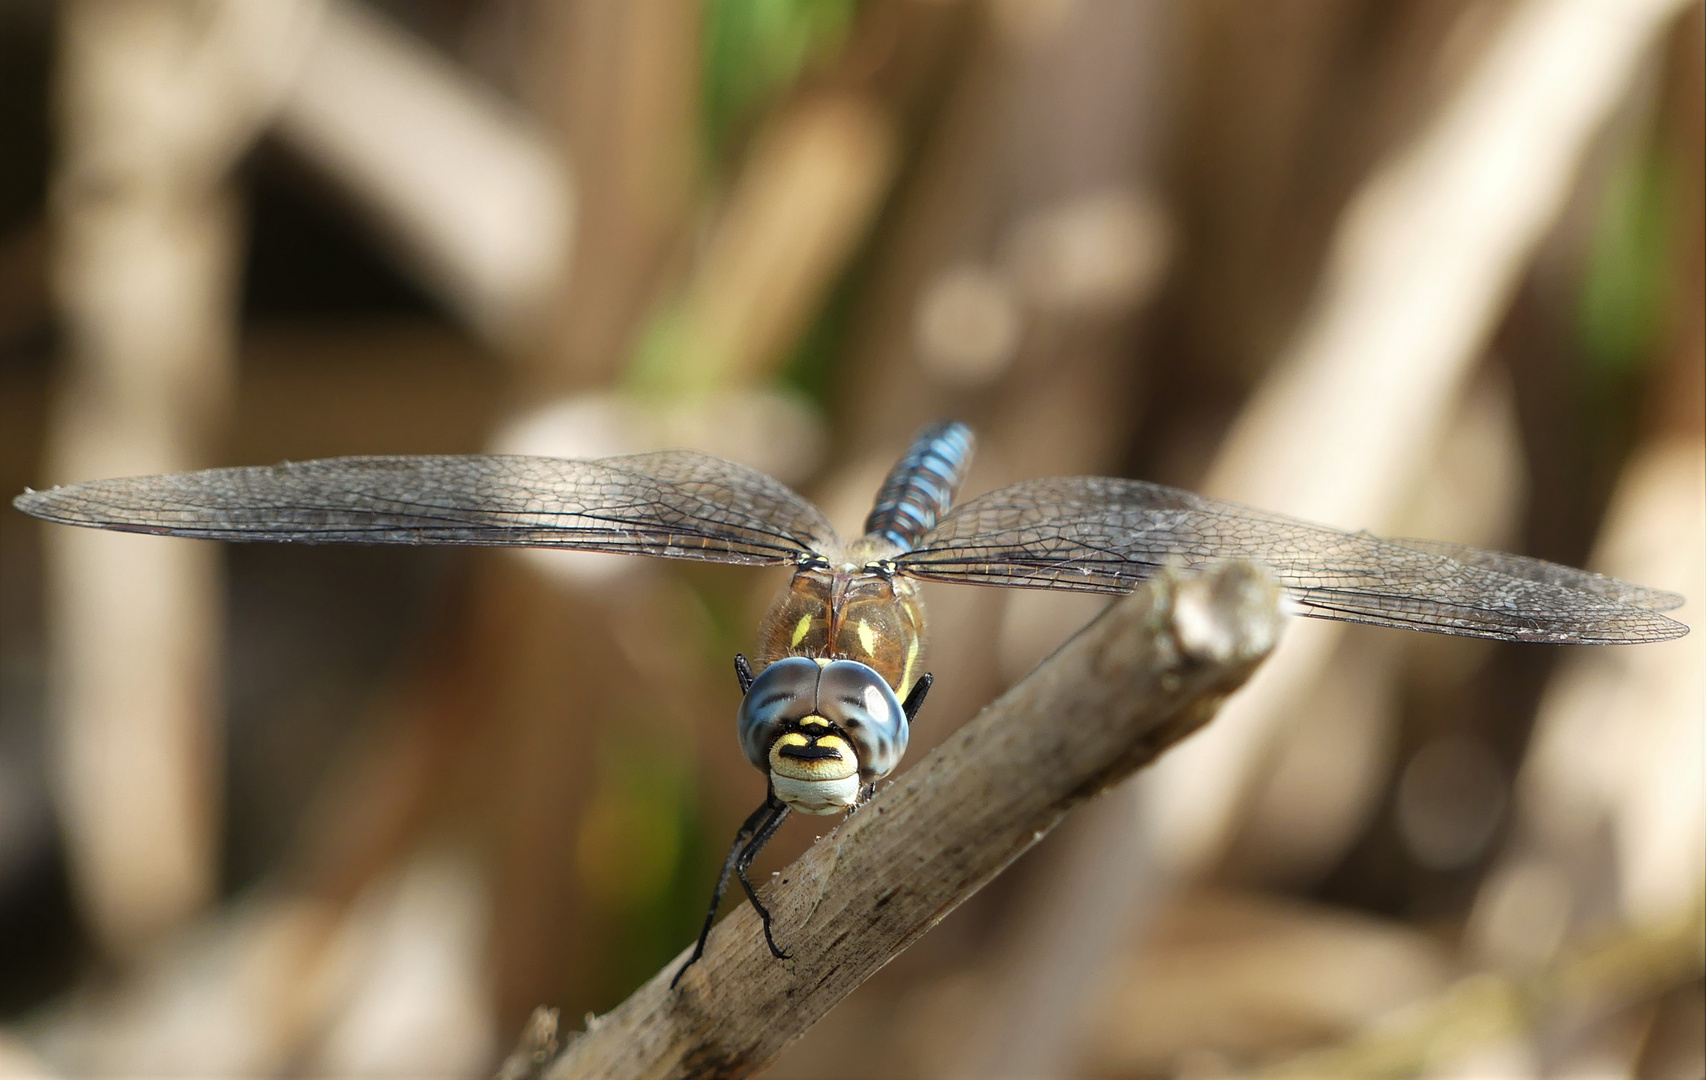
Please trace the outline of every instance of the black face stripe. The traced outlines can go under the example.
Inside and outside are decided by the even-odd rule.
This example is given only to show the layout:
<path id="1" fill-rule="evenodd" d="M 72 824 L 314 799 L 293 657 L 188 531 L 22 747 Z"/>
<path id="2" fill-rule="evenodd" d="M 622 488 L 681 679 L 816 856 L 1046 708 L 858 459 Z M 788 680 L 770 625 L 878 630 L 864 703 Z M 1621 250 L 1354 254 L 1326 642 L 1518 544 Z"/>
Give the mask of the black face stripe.
<path id="1" fill-rule="evenodd" d="M 818 744 L 803 746 L 790 745 L 782 745 L 776 752 L 781 757 L 804 761 L 825 760 L 841 760 L 843 756 L 837 747 Z"/>

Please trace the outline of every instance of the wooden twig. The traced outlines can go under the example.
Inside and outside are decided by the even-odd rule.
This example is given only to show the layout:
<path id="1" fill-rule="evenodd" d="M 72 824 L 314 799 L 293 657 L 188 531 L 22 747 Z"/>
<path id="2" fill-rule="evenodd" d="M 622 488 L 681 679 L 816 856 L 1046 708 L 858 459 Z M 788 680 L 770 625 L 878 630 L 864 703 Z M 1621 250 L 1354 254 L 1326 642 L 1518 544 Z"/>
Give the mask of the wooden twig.
<path id="1" fill-rule="evenodd" d="M 552 1060 L 558 1049 L 557 1035 L 559 1019 L 558 1010 L 540 1006 L 531 1015 L 515 1048 L 495 1073 L 494 1080 L 536 1080 Z"/>
<path id="2" fill-rule="evenodd" d="M 592 1022 L 545 1074 L 551 1080 L 593 1077 L 736 1077 L 754 1074 L 848 994 L 1045 835 L 1073 807 L 1110 787 L 1207 722 L 1275 645 L 1280 627 L 1278 587 L 1264 570 L 1232 563 L 1191 579 L 1164 570 L 1152 583 L 1120 602 L 788 868 L 766 898 L 788 961 L 771 959 L 752 908 L 740 906 L 713 933 L 705 956 L 672 991 L 668 982 L 686 951 L 614 1011 Z"/>

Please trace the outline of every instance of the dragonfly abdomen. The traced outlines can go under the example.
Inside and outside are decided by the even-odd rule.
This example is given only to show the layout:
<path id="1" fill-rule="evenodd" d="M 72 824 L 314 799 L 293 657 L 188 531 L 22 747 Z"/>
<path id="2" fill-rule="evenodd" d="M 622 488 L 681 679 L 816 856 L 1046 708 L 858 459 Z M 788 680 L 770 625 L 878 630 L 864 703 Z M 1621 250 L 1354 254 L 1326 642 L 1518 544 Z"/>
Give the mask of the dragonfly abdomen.
<path id="1" fill-rule="evenodd" d="M 948 509 L 965 475 L 976 441 L 966 424 L 949 421 L 933 424 L 923 430 L 888 475 L 865 522 L 866 534 L 889 542 L 903 552 L 911 549 Z"/>

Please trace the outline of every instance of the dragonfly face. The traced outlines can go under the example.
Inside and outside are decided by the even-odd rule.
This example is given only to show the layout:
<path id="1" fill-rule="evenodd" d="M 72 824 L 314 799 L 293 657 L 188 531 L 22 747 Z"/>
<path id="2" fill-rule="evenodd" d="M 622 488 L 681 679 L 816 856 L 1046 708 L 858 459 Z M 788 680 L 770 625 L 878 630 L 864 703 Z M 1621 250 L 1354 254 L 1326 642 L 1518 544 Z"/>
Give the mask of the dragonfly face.
<path id="1" fill-rule="evenodd" d="M 971 455 L 972 435 L 962 423 L 927 427 L 889 474 L 858 541 L 844 545 L 820 510 L 776 480 L 739 465 L 685 449 L 586 461 L 491 455 L 350 458 L 89 482 L 19 496 L 16 507 L 51 522 L 206 539 L 316 543 L 531 546 L 794 568 L 794 577 L 763 623 L 759 675 L 736 658 L 745 697 L 737 723 L 747 758 L 771 778 L 765 803 L 747 820 L 729 854 L 711 908 L 734 874 L 762 917 L 767 942 L 778 957 L 769 918 L 746 876 L 746 867 L 793 807 L 817 814 L 855 806 L 898 761 L 931 676 L 920 672 L 925 630 L 917 580 L 1124 594 L 1169 561 L 1189 570 L 1230 558 L 1263 562 L 1285 587 L 1298 613 L 1314 617 L 1499 640 L 1585 644 L 1656 642 L 1684 635 L 1688 627 L 1659 614 L 1684 602 L 1680 596 L 1521 556 L 1434 541 L 1393 539 L 1329 528 L 1139 480 L 1076 476 L 1022 481 L 949 508 Z"/>
<path id="2" fill-rule="evenodd" d="M 833 814 L 856 805 L 862 790 L 894 769 L 907 748 L 910 721 L 892 688 L 870 667 L 858 661 L 791 656 L 768 665 L 750 685 L 738 713 L 737 727 L 741 748 L 751 763 L 769 775 L 774 795 L 791 808 L 810 814 Z"/>

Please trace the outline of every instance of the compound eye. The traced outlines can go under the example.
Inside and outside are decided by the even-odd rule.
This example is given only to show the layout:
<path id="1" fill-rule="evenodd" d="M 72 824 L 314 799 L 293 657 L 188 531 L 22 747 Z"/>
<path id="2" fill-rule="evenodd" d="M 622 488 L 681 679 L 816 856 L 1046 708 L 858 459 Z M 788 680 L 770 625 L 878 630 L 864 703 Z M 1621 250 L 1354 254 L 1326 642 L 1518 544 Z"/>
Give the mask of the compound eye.
<path id="1" fill-rule="evenodd" d="M 902 706 L 890 686 L 869 665 L 843 660 L 830 663 L 822 669 L 817 688 L 817 710 L 844 732 L 852 742 L 859 758 L 861 779 L 867 783 L 886 775 L 897 766 L 907 747 L 909 730 Z"/>
<path id="2" fill-rule="evenodd" d="M 774 662 L 757 675 L 741 704 L 737 719 L 737 733 L 742 750 L 749 762 L 762 771 L 769 770 L 769 750 L 782 728 L 816 712 L 819 668 L 813 659 L 802 657 L 789 657 Z"/>

